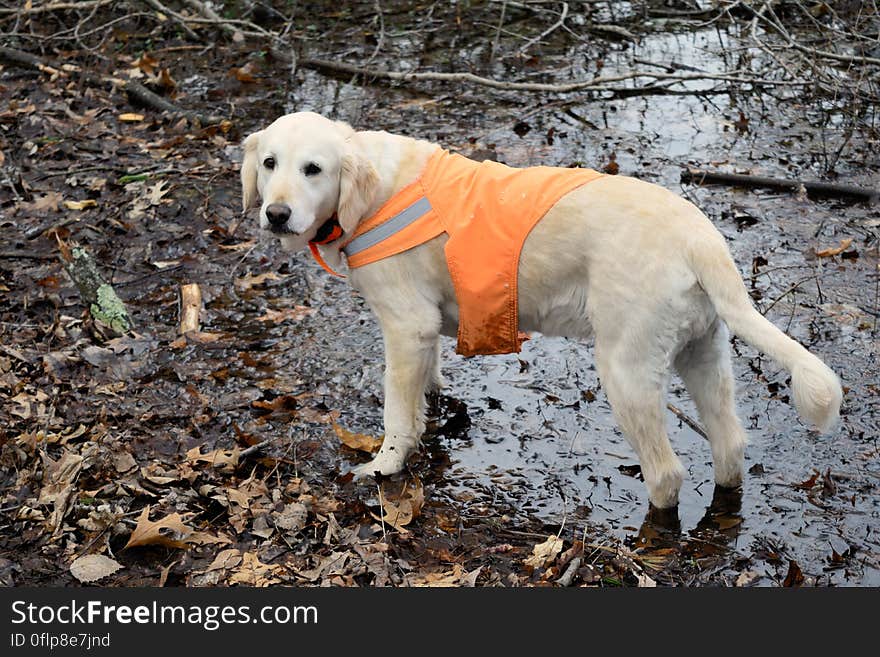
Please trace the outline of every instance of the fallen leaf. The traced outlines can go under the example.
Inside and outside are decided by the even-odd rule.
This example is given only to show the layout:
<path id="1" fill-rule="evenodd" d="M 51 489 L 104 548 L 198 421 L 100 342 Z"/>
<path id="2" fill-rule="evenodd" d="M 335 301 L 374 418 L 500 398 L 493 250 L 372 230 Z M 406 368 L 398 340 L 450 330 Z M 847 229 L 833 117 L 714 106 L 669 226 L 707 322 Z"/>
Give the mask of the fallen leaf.
<path id="1" fill-rule="evenodd" d="M 70 210 L 82 210 L 98 206 L 97 202 L 93 199 L 87 199 L 80 201 L 72 201 L 68 200 L 64 202 L 65 207 Z"/>
<path id="2" fill-rule="evenodd" d="M 236 290 L 245 291 L 262 284 L 268 280 L 273 280 L 275 281 L 284 279 L 286 277 L 275 272 L 270 271 L 261 274 L 253 275 L 247 275 L 236 280 L 235 283 Z"/>
<path id="3" fill-rule="evenodd" d="M 759 579 L 762 576 L 759 572 L 751 570 L 748 570 L 741 572 L 735 581 L 735 587 L 745 587 L 750 585 Z"/>
<path id="4" fill-rule="evenodd" d="M 239 82 L 246 83 L 254 83 L 257 81 L 254 75 L 254 65 L 249 61 L 245 66 L 232 68 L 230 71 L 230 76 L 236 78 Z"/>
<path id="5" fill-rule="evenodd" d="M 187 451 L 186 456 L 187 461 L 194 462 L 205 462 L 219 469 L 233 469 L 238 465 L 239 459 L 239 449 L 237 445 L 231 450 L 226 450 L 218 449 L 205 454 L 201 454 L 199 445 Z"/>
<path id="6" fill-rule="evenodd" d="M 337 436 L 343 444 L 352 449 L 363 451 L 369 453 L 376 453 L 380 448 L 384 439 L 383 437 L 376 438 L 366 434 L 361 434 L 350 432 L 333 421 L 332 426 Z"/>
<path id="7" fill-rule="evenodd" d="M 819 472 L 814 470 L 814 474 L 808 479 L 802 482 L 794 484 L 794 487 L 800 489 L 809 490 L 815 485 L 817 481 L 820 476 Z"/>
<path id="8" fill-rule="evenodd" d="M 278 323 L 288 320 L 298 321 L 316 312 L 313 308 L 305 306 L 295 306 L 292 308 L 287 308 L 279 310 L 267 309 L 263 315 L 257 318 L 257 321 L 271 322 Z"/>
<path id="9" fill-rule="evenodd" d="M 123 113 L 118 116 L 119 120 L 125 122 L 139 122 L 144 120 L 144 114 L 128 113 Z"/>
<path id="10" fill-rule="evenodd" d="M 205 332 L 201 331 L 189 331 L 168 344 L 173 349 L 180 349 L 191 343 L 200 344 L 208 344 L 223 339 L 227 335 L 222 333 Z"/>
<path id="11" fill-rule="evenodd" d="M 90 583 L 104 578 L 113 574 L 122 568 L 122 565 L 111 558 L 102 555 L 94 554 L 77 558 L 70 566 L 70 571 L 72 575 L 81 582 L 86 583 Z"/>
<path id="12" fill-rule="evenodd" d="M 841 240 L 839 246 L 814 251 L 817 257 L 829 257 L 837 255 L 841 253 L 850 247 L 853 241 L 852 238 L 848 238 Z"/>
<path id="13" fill-rule="evenodd" d="M 255 246 L 256 240 L 247 241 L 229 245 L 222 244 L 218 245 L 221 250 L 230 251 L 240 251 L 249 249 Z"/>
<path id="14" fill-rule="evenodd" d="M 421 481 L 417 478 L 410 482 L 405 483 L 402 491 L 398 494 L 391 490 L 391 485 L 386 481 L 380 487 L 383 515 L 371 514 L 374 518 L 387 524 L 404 533 L 408 533 L 405 526 L 418 516 L 424 503 L 424 491 Z"/>
<path id="15" fill-rule="evenodd" d="M 57 211 L 63 199 L 62 193 L 50 191 L 39 197 L 35 198 L 33 202 L 24 204 L 30 211 L 34 212 Z"/>
<path id="16" fill-rule="evenodd" d="M 554 560 L 561 551 L 563 546 L 563 540 L 555 535 L 550 535 L 547 540 L 534 546 L 531 556 L 524 561 L 525 565 L 533 570 L 543 568 Z"/>
<path id="17" fill-rule="evenodd" d="M 138 519 L 136 526 L 123 549 L 146 545 L 159 545 L 175 548 L 186 548 L 190 544 L 231 543 L 230 539 L 224 536 L 215 536 L 202 532 L 197 532 L 182 522 L 182 516 L 178 513 L 171 514 L 157 521 L 149 521 L 150 506 L 148 505 L 142 511 Z"/>
<path id="18" fill-rule="evenodd" d="M 148 53 L 144 53 L 137 59 L 133 63 L 139 70 L 148 75 L 153 75 L 160 62 Z"/>
<path id="19" fill-rule="evenodd" d="M 420 576 L 408 577 L 407 581 L 411 587 L 474 587 L 482 566 L 472 571 L 468 572 L 459 564 L 454 564 L 452 571 L 437 573 L 430 573 Z"/>
<path id="20" fill-rule="evenodd" d="M 147 188 L 149 202 L 151 206 L 159 205 L 165 195 L 169 193 L 170 189 L 167 188 L 168 183 L 164 180 L 160 180 L 155 184 Z"/>
<path id="21" fill-rule="evenodd" d="M 66 450 L 57 461 L 53 461 L 45 452 L 41 453 L 44 468 L 43 485 L 40 491 L 39 504 L 53 504 L 53 511 L 47 522 L 48 527 L 52 534 L 58 531 L 64 518 L 70 509 L 70 503 L 74 493 L 73 484 L 79 475 L 83 465 L 83 456 Z"/>
<path id="22" fill-rule="evenodd" d="M 644 573 L 637 574 L 637 586 L 641 588 L 654 588 L 657 586 L 656 581 Z"/>
<path id="23" fill-rule="evenodd" d="M 242 554 L 238 549 L 230 548 L 219 552 L 212 563 L 208 567 L 205 572 L 224 569 L 229 570 L 238 567 L 242 562 Z"/>
<path id="24" fill-rule="evenodd" d="M 279 565 L 262 563 L 256 554 L 248 552 L 242 554 L 242 562 L 235 573 L 229 579 L 229 584 L 239 584 L 248 586 L 265 587 L 280 581 L 279 575 L 284 572 L 284 568 Z"/>
<path id="25" fill-rule="evenodd" d="M 799 587 L 804 581 L 804 576 L 799 566 L 795 560 L 789 560 L 789 569 L 784 581 L 783 582 L 783 587 Z"/>

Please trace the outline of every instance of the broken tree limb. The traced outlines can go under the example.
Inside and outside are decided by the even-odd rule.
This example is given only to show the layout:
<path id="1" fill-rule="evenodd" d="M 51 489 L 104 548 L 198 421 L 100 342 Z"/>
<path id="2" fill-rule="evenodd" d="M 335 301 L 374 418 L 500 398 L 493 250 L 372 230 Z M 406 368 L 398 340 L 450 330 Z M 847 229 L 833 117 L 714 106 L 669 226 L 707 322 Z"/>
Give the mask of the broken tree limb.
<path id="1" fill-rule="evenodd" d="M 850 198 L 870 203 L 875 202 L 880 198 L 880 189 L 868 189 L 850 185 L 812 181 L 804 181 L 710 171 L 688 167 L 681 172 L 681 183 L 706 184 L 718 184 L 756 188 L 765 188 L 797 191 L 802 187 L 810 194 L 821 196 Z"/>
<path id="2" fill-rule="evenodd" d="M 425 71 L 404 72 L 366 68 L 341 62 L 304 57 L 297 60 L 297 66 L 325 73 L 341 73 L 347 75 L 358 75 L 372 79 L 382 79 L 397 82 L 435 81 L 440 82 L 461 82 L 479 85 L 504 91 L 542 92 L 547 93 L 567 93 L 577 91 L 608 91 L 610 83 L 646 78 L 656 81 L 667 81 L 672 83 L 703 80 L 711 80 L 769 86 L 804 86 L 804 82 L 795 82 L 759 79 L 742 75 L 738 72 L 716 74 L 712 73 L 671 73 L 639 71 L 616 75 L 602 76 L 566 83 L 542 83 L 506 81 L 480 76 L 467 72 L 447 72 Z"/>
<path id="3" fill-rule="evenodd" d="M 200 316 L 202 301 L 201 291 L 199 285 L 194 283 L 182 285 L 180 289 L 180 309 L 179 313 L 180 317 L 179 334 L 184 335 L 190 332 L 198 332 L 200 328 Z"/>
<path id="4" fill-rule="evenodd" d="M 59 240 L 62 264 L 66 272 L 78 289 L 80 296 L 93 318 L 105 324 L 118 333 L 123 334 L 131 329 L 132 324 L 124 304 L 119 298 L 111 286 L 104 281 L 92 256 L 84 249 L 78 246 L 71 247 Z"/>

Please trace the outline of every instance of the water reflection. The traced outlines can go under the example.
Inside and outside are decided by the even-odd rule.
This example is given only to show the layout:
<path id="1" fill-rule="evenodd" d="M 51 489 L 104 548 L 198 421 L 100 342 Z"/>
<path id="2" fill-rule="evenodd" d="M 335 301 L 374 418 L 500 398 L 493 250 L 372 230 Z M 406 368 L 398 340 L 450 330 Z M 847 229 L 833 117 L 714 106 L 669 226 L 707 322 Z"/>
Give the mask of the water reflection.
<path id="1" fill-rule="evenodd" d="M 742 510 L 742 488 L 733 489 L 716 486 L 713 492 L 712 500 L 699 522 L 684 536 L 677 508 L 667 509 L 658 509 L 650 506 L 643 522 L 631 546 L 647 556 L 661 556 L 675 553 L 697 559 L 726 555 L 739 536 L 743 525 Z"/>

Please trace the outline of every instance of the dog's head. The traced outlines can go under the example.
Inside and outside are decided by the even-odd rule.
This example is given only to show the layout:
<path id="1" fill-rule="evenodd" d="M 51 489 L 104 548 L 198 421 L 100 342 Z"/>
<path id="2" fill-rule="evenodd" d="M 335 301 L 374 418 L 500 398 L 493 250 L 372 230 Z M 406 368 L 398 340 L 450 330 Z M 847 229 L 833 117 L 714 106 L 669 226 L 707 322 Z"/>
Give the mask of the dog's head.
<path id="1" fill-rule="evenodd" d="M 260 227 L 277 235 L 285 249 L 293 251 L 303 248 L 323 224 L 335 214 L 345 234 L 353 231 L 373 201 L 379 176 L 357 145 L 356 132 L 346 123 L 333 121 L 314 113 L 302 112 L 283 116 L 266 128 L 247 137 L 244 142 L 244 156 L 241 169 L 243 203 L 245 211 L 256 206 L 258 198 L 262 200 L 259 218 Z"/>

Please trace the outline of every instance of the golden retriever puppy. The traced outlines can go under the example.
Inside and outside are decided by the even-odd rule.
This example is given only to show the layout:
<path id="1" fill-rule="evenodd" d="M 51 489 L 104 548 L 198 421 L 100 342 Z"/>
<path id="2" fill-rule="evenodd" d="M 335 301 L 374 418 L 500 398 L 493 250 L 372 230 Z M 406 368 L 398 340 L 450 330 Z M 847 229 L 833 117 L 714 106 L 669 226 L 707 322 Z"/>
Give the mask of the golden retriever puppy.
<path id="1" fill-rule="evenodd" d="M 716 484 L 729 488 L 741 484 L 746 437 L 735 412 L 728 329 L 791 371 L 793 399 L 802 418 L 825 431 L 837 420 L 842 394 L 837 376 L 820 360 L 778 329 L 754 309 L 722 236 L 695 206 L 662 187 L 624 176 L 603 176 L 583 170 L 514 169 L 495 163 L 476 163 L 448 153 L 436 144 L 380 131 L 354 131 L 349 125 L 306 112 L 287 115 L 245 139 L 241 178 L 245 210 L 261 201 L 259 225 L 278 236 L 284 248 L 295 252 L 308 246 L 329 270 L 348 258 L 350 283 L 363 294 L 381 325 L 385 350 L 384 444 L 373 460 L 355 469 L 358 476 L 399 472 L 424 432 L 425 393 L 440 386 L 439 335 L 457 336 L 460 354 L 517 352 L 525 331 L 593 341 L 597 371 L 620 428 L 639 457 L 651 504 L 659 508 L 676 506 L 684 470 L 665 433 L 665 397 L 670 372 L 677 371 L 694 401 L 711 443 Z"/>

